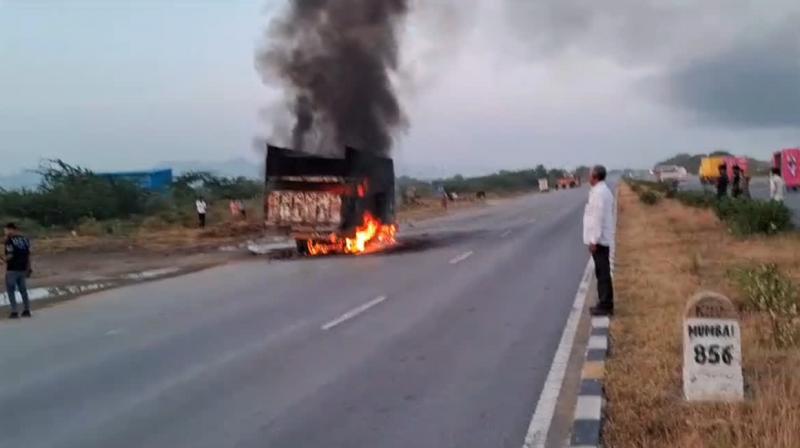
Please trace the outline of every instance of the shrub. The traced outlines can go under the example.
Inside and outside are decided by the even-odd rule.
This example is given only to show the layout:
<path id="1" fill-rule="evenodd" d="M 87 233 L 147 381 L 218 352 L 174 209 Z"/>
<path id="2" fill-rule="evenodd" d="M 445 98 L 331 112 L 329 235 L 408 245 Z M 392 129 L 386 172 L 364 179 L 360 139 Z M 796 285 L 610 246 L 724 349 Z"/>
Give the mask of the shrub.
<path id="1" fill-rule="evenodd" d="M 745 269 L 738 272 L 737 281 L 747 300 L 746 305 L 749 309 L 767 314 L 771 322 L 773 343 L 782 347 L 793 345 L 800 341 L 797 321 L 800 316 L 800 306 L 796 289 L 789 278 L 779 271 L 775 264 L 764 264 L 755 268 Z"/>
<path id="2" fill-rule="evenodd" d="M 141 224 L 141 228 L 147 230 L 163 230 L 169 228 L 173 226 L 173 224 L 164 219 L 159 215 L 154 216 L 150 216 L 143 219 Z"/>
<path id="3" fill-rule="evenodd" d="M 88 170 L 70 165 L 60 160 L 53 160 L 43 163 L 39 172 L 42 176 L 42 184 L 35 190 L 6 191 L 0 189 L 0 215 L 24 217 L 33 220 L 46 227 L 59 226 L 69 228 L 79 225 L 86 219 L 101 221 L 113 219 L 125 219 L 144 212 L 150 194 L 131 182 L 99 176 Z"/>
<path id="4" fill-rule="evenodd" d="M 639 193 L 639 198 L 642 203 L 649 205 L 655 205 L 659 200 L 659 196 L 653 191 L 646 190 Z"/>
<path id="5" fill-rule="evenodd" d="M 719 218 L 727 223 L 732 232 L 738 235 L 765 234 L 769 235 L 792 229 L 791 212 L 783 203 L 775 201 L 765 201 L 745 199 L 725 199 L 716 203 L 715 210 Z"/>
<path id="6" fill-rule="evenodd" d="M 84 218 L 74 229 L 78 235 L 85 236 L 100 236 L 111 235 L 118 236 L 130 234 L 135 229 L 135 223 L 127 220 L 109 220 L 99 221 L 93 218 Z"/>
<path id="7" fill-rule="evenodd" d="M 102 223 L 93 218 L 85 218 L 78 224 L 74 230 L 81 236 L 101 236 L 106 233 L 105 229 Z"/>
<path id="8" fill-rule="evenodd" d="M 48 229 L 42 226 L 37 222 L 28 218 L 22 218 L 11 216 L 0 215 L 0 224 L 5 225 L 6 223 L 13 222 L 20 228 L 22 232 L 28 236 L 39 236 L 45 234 Z"/>
<path id="9" fill-rule="evenodd" d="M 691 207 L 704 208 L 710 207 L 716 203 L 715 197 L 711 193 L 692 191 L 679 191 L 675 193 L 674 198 L 681 202 L 683 204 Z"/>

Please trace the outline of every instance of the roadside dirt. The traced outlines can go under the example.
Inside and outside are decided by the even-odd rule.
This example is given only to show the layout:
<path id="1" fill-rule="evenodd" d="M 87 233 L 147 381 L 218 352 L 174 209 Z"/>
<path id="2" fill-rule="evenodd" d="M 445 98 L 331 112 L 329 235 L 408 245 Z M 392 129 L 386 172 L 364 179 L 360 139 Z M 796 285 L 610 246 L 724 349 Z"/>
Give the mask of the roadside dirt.
<path id="1" fill-rule="evenodd" d="M 616 314 L 611 326 L 612 356 L 607 365 L 607 420 L 604 429 L 604 445 L 611 447 L 719 447 L 773 447 L 800 448 L 800 348 L 780 347 L 765 342 L 763 336 L 770 332 L 761 313 L 742 311 L 743 359 L 746 401 L 739 404 L 689 404 L 682 397 L 682 314 L 688 298 L 700 289 L 722 292 L 740 305 L 746 301 L 730 274 L 733 269 L 765 263 L 774 263 L 797 284 L 800 279 L 800 235 L 796 232 L 770 237 L 734 238 L 710 210 L 690 208 L 672 200 L 663 200 L 655 206 L 645 206 L 625 184 L 620 189 L 620 207 L 615 284 L 617 288 Z"/>
<path id="2" fill-rule="evenodd" d="M 175 228 L 158 230 L 139 230 L 124 237 L 105 236 L 101 237 L 72 234 L 38 238 L 34 239 L 34 275 L 29 281 L 29 288 L 45 288 L 86 284 L 123 278 L 136 273 L 171 269 L 181 272 L 191 271 L 253 257 L 247 249 L 248 242 L 265 242 L 286 241 L 286 235 L 266 234 L 256 215 L 249 221 L 225 222 L 202 229 Z M 398 221 L 401 226 L 412 226 L 416 222 L 486 205 L 486 201 L 464 200 L 450 203 L 447 210 L 443 209 L 439 200 L 426 199 L 410 206 L 399 206 Z"/>

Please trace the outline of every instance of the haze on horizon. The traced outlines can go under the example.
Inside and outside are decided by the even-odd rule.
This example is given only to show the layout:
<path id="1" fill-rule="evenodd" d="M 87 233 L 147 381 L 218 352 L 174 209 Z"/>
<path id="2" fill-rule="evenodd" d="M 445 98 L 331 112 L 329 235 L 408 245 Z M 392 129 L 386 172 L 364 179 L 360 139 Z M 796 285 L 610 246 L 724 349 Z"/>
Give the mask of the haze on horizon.
<path id="1" fill-rule="evenodd" d="M 773 151 L 800 143 L 800 3 L 789 0 L 685 0 L 666 3 L 655 0 L 611 0 L 606 2 L 501 0 L 417 0 L 405 31 L 396 83 L 410 126 L 397 140 L 394 153 L 400 165 L 439 167 L 445 173 L 473 173 L 544 165 L 571 166 L 601 162 L 614 167 L 644 167 L 679 152 L 698 153 L 719 148 L 764 159 Z M 286 112 L 275 108 L 281 92 L 263 84 L 254 66 L 255 49 L 264 44 L 264 30 L 286 1 L 274 0 L 184 1 L 0 0 L 0 153 L 3 157 L 0 175 L 35 167 L 40 159 L 56 157 L 97 170 L 148 168 L 164 161 L 260 160 L 252 141 L 267 132 L 267 123 Z"/>

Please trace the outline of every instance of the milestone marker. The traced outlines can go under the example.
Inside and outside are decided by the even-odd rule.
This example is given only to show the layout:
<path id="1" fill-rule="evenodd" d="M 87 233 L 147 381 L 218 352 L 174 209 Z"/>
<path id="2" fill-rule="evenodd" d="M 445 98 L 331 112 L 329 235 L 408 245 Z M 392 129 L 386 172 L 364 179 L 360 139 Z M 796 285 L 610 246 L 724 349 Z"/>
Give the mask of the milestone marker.
<path id="1" fill-rule="evenodd" d="M 743 389 L 741 337 L 741 331 L 736 310 L 731 301 L 723 295 L 711 292 L 701 292 L 694 296 L 687 305 L 683 325 L 684 356 L 683 369 L 683 387 L 686 401 L 706 401 L 731 402 L 743 400 Z"/>

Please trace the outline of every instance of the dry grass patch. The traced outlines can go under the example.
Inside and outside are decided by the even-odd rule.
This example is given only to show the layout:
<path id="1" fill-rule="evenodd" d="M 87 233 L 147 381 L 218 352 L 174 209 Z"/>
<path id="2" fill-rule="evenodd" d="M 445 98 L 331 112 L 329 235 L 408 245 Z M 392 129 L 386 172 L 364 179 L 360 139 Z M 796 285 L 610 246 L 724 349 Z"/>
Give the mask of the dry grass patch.
<path id="1" fill-rule="evenodd" d="M 642 204 L 634 192 L 623 184 L 620 194 L 619 241 L 617 249 L 616 285 L 618 290 L 617 317 L 612 321 L 611 334 L 613 352 L 607 370 L 608 419 L 604 436 L 606 447 L 777 447 L 800 448 L 800 351 L 796 348 L 782 350 L 770 345 L 761 337 L 769 325 L 761 315 L 748 313 L 742 315 L 744 371 L 747 399 L 743 404 L 687 404 L 682 397 L 681 377 L 682 361 L 682 315 L 687 299 L 700 289 L 718 290 L 740 304 L 744 301 L 730 273 L 735 268 L 762 263 L 774 263 L 795 281 L 800 280 L 800 238 L 797 234 L 741 239 L 732 236 L 710 210 L 687 207 L 668 199 L 652 206 Z"/>

